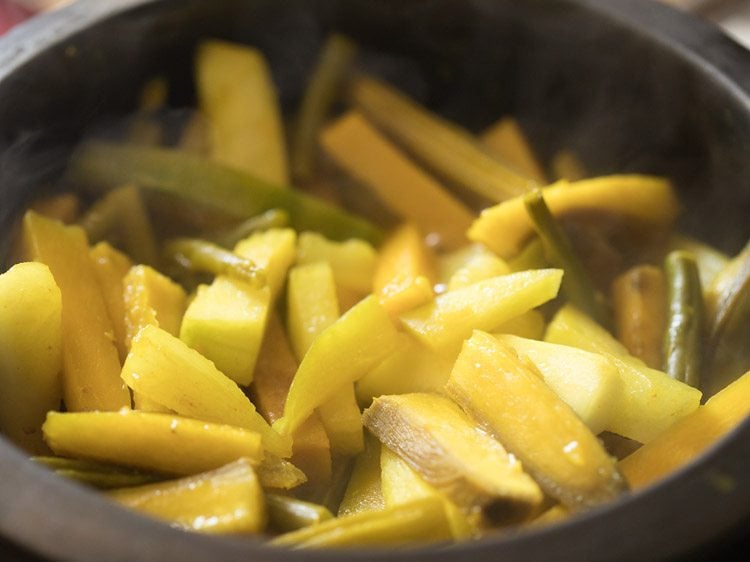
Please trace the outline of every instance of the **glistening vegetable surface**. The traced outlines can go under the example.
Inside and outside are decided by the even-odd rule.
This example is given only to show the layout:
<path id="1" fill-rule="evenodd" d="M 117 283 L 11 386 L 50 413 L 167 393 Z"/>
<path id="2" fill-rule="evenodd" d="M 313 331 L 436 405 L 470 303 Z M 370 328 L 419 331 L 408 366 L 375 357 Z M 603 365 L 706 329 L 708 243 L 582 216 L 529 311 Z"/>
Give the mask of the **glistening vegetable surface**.
<path id="1" fill-rule="evenodd" d="M 218 238 L 207 224 L 242 219 L 279 207 L 290 217 L 290 226 L 263 227 L 220 252 L 203 240 L 197 245 L 156 232 L 169 255 L 159 266 L 192 296 L 177 331 L 168 320 L 181 305 L 155 295 L 128 302 L 122 276 L 124 315 L 139 319 L 128 343 L 114 341 L 120 310 L 104 297 L 97 335 L 110 337 L 107 357 L 129 348 L 119 374 L 131 391 L 134 413 L 76 413 L 112 407 L 91 392 L 85 377 L 63 371 L 64 413 L 50 413 L 43 429 L 53 453 L 150 469 L 161 482 L 146 489 L 111 492 L 112 497 L 194 530 L 217 530 L 204 524 L 216 511 L 193 515 L 196 504 L 179 492 L 191 484 L 173 478 L 186 473 L 199 491 L 205 482 L 217 482 L 214 508 L 239 509 L 220 500 L 224 484 L 244 491 L 243 510 L 254 510 L 245 526 L 226 525 L 229 532 L 287 532 L 272 541 L 285 546 L 386 545 L 429 540 L 446 541 L 486 535 L 501 525 L 531 522 L 556 502 L 574 511 L 616 499 L 626 485 L 613 452 L 591 432 L 606 429 L 642 443 L 657 442 L 661 433 L 699 410 L 700 391 L 647 366 L 624 350 L 605 329 L 567 303 L 557 292 L 569 273 L 534 249 L 534 230 L 520 198 L 511 198 L 473 218 L 469 234 L 479 245 L 457 237 L 454 218 L 438 214 L 425 232 L 423 200 L 404 207 L 395 203 L 410 197 L 380 190 L 386 174 L 358 174 L 351 166 L 368 153 L 384 167 L 396 160 L 393 176 L 418 168 L 422 177 L 441 174 L 432 161 L 435 138 L 453 155 L 475 154 L 482 141 L 468 134 L 443 134 L 445 125 L 420 109 L 406 148 L 393 139 L 387 151 L 366 149 L 375 141 L 368 127 L 343 128 L 337 114 L 323 115 L 322 147 L 331 161 L 377 194 L 393 216 L 420 235 L 393 234 L 382 248 L 374 245 L 392 224 L 374 225 L 340 208 L 319 159 L 315 181 L 300 182 L 297 191 L 283 190 L 227 165 L 212 152 L 190 156 L 177 147 L 138 147 L 136 138 L 112 145 L 93 140 L 74 155 L 65 184 L 93 192 L 127 182 L 137 185 L 152 215 L 164 217 L 166 193 L 172 223 L 212 241 Z M 623 246 L 607 227 L 598 230 L 602 245 L 626 261 L 649 260 L 667 251 L 677 207 L 672 184 L 663 178 L 633 175 L 608 177 L 542 188 L 553 218 L 564 227 L 582 213 L 627 232 L 640 229 L 642 237 Z M 81 228 L 28 214 L 19 256 L 47 263 L 62 295 L 63 358 L 75 346 L 66 343 L 66 316 L 77 326 L 90 326 L 65 299 L 81 287 L 104 293 L 101 278 L 91 274 L 67 290 L 63 278 L 72 272 L 28 240 L 49 241 L 46 232 L 65 232 L 78 265 L 90 259 Z M 584 364 L 606 407 L 593 405 L 593 419 L 585 419 L 580 381 L 560 377 L 555 388 L 534 351 L 539 343 L 566 345 L 563 354 L 548 346 L 548 360 Z M 306 529 L 275 528 L 261 498 L 281 490 L 341 515 L 290 519 Z M 292 269 L 317 264 L 328 268 L 324 283 L 333 284 L 336 303 L 328 302 L 323 323 L 319 313 L 297 309 L 321 304 L 296 300 Z M 194 472 L 216 470 L 210 453 L 225 450 L 234 434 L 245 436 L 264 452 L 232 452 L 243 466 L 201 475 Z M 163 464 L 159 455 L 178 439 L 187 438 L 199 467 Z M 104 458 L 108 436 L 122 430 L 153 464 L 140 462 L 141 454 Z M 397 472 L 387 453 L 378 457 L 365 448 L 364 429 L 406 464 Z M 420 497 L 406 497 L 394 487 L 393 472 L 419 483 Z M 91 367 L 82 371 L 114 396 L 122 386 Z M 209 447 L 183 428 L 197 421 L 218 444 Z M 206 219 L 202 227 L 178 215 L 184 199 Z M 93 421 L 78 432 L 75 427 L 90 414 L 118 427 L 105 432 Z M 83 194 L 83 225 L 92 225 L 90 196 Z M 134 430 L 117 420 L 161 420 Z M 430 188 L 447 194 L 454 185 L 430 180 Z M 528 339 L 527 346 L 504 343 L 511 336 Z M 280 359 L 291 338 L 296 355 Z M 596 290 L 609 295 L 609 286 L 599 278 Z M 263 275 L 237 275 L 236 265 Z M 492 157 L 494 166 L 509 166 L 502 156 Z M 732 303 L 744 283 L 732 283 Z M 225 104 L 218 111 L 234 111 L 243 104 Z M 151 494 L 167 501 L 154 509 Z M 326 202 L 300 193 L 315 190 Z M 573 347 L 584 347 L 590 356 L 575 354 Z M 304 333 L 316 335 L 307 343 L 299 341 Z M 501 465 L 509 475 L 496 482 Z M 369 471 L 356 469 L 375 458 Z M 275 400 L 282 408 L 260 407 Z M 122 238 L 110 241 L 125 249 Z"/>

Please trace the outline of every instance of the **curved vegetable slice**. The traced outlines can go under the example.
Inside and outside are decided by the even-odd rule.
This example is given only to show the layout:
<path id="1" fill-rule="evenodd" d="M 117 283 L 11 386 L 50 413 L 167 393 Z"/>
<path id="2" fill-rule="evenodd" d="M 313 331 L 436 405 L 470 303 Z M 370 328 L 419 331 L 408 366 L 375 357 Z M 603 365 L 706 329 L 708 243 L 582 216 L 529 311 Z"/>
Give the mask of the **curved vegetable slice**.
<path id="1" fill-rule="evenodd" d="M 553 215 L 559 217 L 575 213 L 597 213 L 635 227 L 658 228 L 669 228 L 676 217 L 679 205 L 671 184 L 667 180 L 657 177 L 633 175 L 603 177 L 571 183 L 558 183 L 544 189 L 544 197 Z M 484 210 L 468 231 L 469 240 L 483 243 L 504 259 L 512 258 L 520 252 L 534 233 L 532 222 L 525 210 L 523 198 L 518 197 Z"/>
<path id="2" fill-rule="evenodd" d="M 243 458 L 211 471 L 176 480 L 108 491 L 107 496 L 124 506 L 168 522 L 173 526 L 183 529 L 215 534 L 261 533 L 266 526 L 267 512 L 265 497 L 252 465 L 248 460 Z"/>
<path id="3" fill-rule="evenodd" d="M 397 332 L 387 313 L 373 295 L 356 305 L 316 338 L 298 368 L 288 394 L 283 417 L 273 424 L 282 435 L 288 435 L 295 431 L 315 409 L 336 394 L 344 385 L 355 382 L 390 354 L 397 345 Z"/>
<path id="4" fill-rule="evenodd" d="M 701 391 L 673 379 L 662 372 L 649 368 L 640 360 L 630 355 L 625 347 L 603 328 L 574 307 L 567 305 L 560 310 L 548 325 L 545 340 L 554 343 L 568 345 L 603 355 L 615 364 L 619 372 L 622 386 L 621 398 L 614 404 L 610 413 L 608 430 L 645 444 L 676 421 L 694 411 L 700 403 Z"/>
<path id="5" fill-rule="evenodd" d="M 314 525 L 333 518 L 331 513 L 325 506 L 300 500 L 293 497 L 270 493 L 265 495 L 269 519 L 269 525 L 274 531 L 287 532 Z"/>
<path id="6" fill-rule="evenodd" d="M 468 338 L 475 329 L 489 331 L 495 330 L 507 321 L 554 298 L 558 293 L 563 273 L 557 269 L 533 270 L 494 277 L 438 295 L 433 301 L 402 314 L 400 318 L 405 327 L 431 349 L 444 356 L 455 357 L 464 339 Z"/>
<path id="7" fill-rule="evenodd" d="M 449 541 L 452 537 L 452 531 L 445 507 L 445 503 L 438 497 L 428 497 L 376 511 L 365 511 L 343 517 L 331 519 L 318 524 L 278 536 L 270 541 L 272 545 L 296 548 L 334 547 L 379 547 L 407 545 L 429 542 L 440 542 Z"/>
<path id="8" fill-rule="evenodd" d="M 538 486 L 524 471 L 520 463 L 507 453 L 501 444 L 487 435 L 452 401 L 442 395 L 416 393 L 401 395 L 377 397 L 363 415 L 365 425 L 386 446 L 396 453 L 426 480 L 468 513 L 477 509 L 488 508 L 496 515 L 501 514 L 505 522 L 516 522 L 524 519 L 541 503 L 543 496 Z"/>
<path id="9" fill-rule="evenodd" d="M 179 150 L 136 146 L 112 143 L 94 142 L 83 146 L 71 159 L 66 178 L 68 182 L 98 191 L 127 183 L 133 183 L 146 190 L 178 196 L 198 204 L 214 208 L 239 219 L 248 218 L 273 208 L 287 210 L 292 225 L 299 230 L 318 230 L 331 239 L 361 238 L 376 243 L 381 239 L 382 233 L 370 223 L 345 211 L 293 190 L 282 190 L 265 181 L 245 173 Z"/>
<path id="10" fill-rule="evenodd" d="M 217 424 L 166 414 L 141 412 L 124 409 L 118 412 L 49 413 L 43 427 L 44 436 L 51 449 L 59 455 L 104 462 L 176 475 L 188 475 L 214 469 L 244 456 L 259 464 L 263 455 L 260 435 L 256 432 L 232 426 Z"/>
<path id="11" fill-rule="evenodd" d="M 62 395 L 59 373 L 62 366 L 62 302 L 61 293 L 50 270 L 46 265 L 38 263 L 19 263 L 0 275 L 0 388 L 0 430 L 15 443 L 31 453 L 40 453 L 46 451 L 42 438 L 41 428 L 47 411 L 59 408 Z"/>
<path id="12" fill-rule="evenodd" d="M 447 393 L 487 427 L 509 451 L 523 463 L 524 467 L 546 492 L 572 509 L 585 509 L 612 500 L 626 489 L 626 484 L 616 467 L 614 459 L 607 454 L 602 445 L 571 409 L 543 381 L 536 370 L 523 360 L 509 347 L 488 334 L 477 331 L 465 344 L 456 362 L 446 387 Z"/>
<path id="13" fill-rule="evenodd" d="M 211 422 L 236 426 L 256 431 L 261 434 L 264 446 L 271 452 L 282 457 L 289 457 L 291 453 L 291 439 L 278 434 L 269 426 L 235 382 L 219 371 L 211 361 L 162 329 L 152 326 L 145 326 L 134 339 L 128 357 L 123 366 L 121 376 L 129 387 L 157 403 L 167 407 L 181 415 Z"/>

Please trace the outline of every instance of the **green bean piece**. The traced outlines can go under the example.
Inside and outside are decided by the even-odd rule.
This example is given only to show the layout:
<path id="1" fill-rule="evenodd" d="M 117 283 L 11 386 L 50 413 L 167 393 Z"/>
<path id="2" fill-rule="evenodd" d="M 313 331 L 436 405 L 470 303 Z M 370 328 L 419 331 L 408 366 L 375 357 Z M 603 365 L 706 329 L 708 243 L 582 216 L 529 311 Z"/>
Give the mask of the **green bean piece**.
<path id="1" fill-rule="evenodd" d="M 700 382 L 702 332 L 704 317 L 704 308 L 701 284 L 696 259 L 691 253 L 679 250 L 670 252 L 665 259 L 665 273 L 667 281 L 667 325 L 664 338 L 663 370 L 673 378 L 697 388 Z"/>
<path id="2" fill-rule="evenodd" d="M 276 531 L 282 533 L 293 531 L 331 519 L 333 515 L 327 508 L 321 505 L 300 500 L 292 497 L 271 493 L 266 493 L 266 499 L 269 515 L 270 526 Z"/>
<path id="3" fill-rule="evenodd" d="M 250 218 L 230 228 L 219 231 L 213 234 L 209 237 L 211 241 L 226 248 L 232 248 L 241 240 L 256 232 L 273 228 L 280 228 L 288 226 L 289 222 L 289 213 L 282 209 L 271 209 L 259 215 Z"/>
<path id="4" fill-rule="evenodd" d="M 149 473 L 109 464 L 85 460 L 60 457 L 44 456 L 31 457 L 33 461 L 54 471 L 57 475 L 100 489 L 108 489 L 137 486 L 164 480 L 164 476 L 154 473 Z"/>
<path id="5" fill-rule="evenodd" d="M 609 325 L 609 319 L 600 294 L 596 290 L 565 233 L 548 208 L 541 190 L 537 189 L 524 196 L 524 204 L 536 231 L 540 238 L 551 263 L 555 266 L 564 270 L 564 274 L 561 287 L 565 295 L 570 302 L 587 313 L 595 320 L 605 327 Z"/>
<path id="6" fill-rule="evenodd" d="M 261 287 L 266 281 L 264 271 L 251 260 L 242 257 L 211 242 L 204 240 L 188 238 L 176 238 L 166 242 L 164 246 L 164 255 L 172 262 L 191 272 L 198 273 L 209 273 L 215 275 L 227 275 L 244 281 L 256 287 Z"/>
<path id="7" fill-rule="evenodd" d="M 136 263 L 155 265 L 158 259 L 156 239 L 147 209 L 140 192 L 138 188 L 130 184 L 126 184 L 111 191 L 92 205 L 81 220 L 81 225 L 87 233 L 89 240 L 92 244 L 106 238 L 112 234 L 116 234 L 124 246 L 126 251 Z"/>
<path id="8" fill-rule="evenodd" d="M 309 81 L 302 99 L 291 141 L 290 162 L 294 179 L 303 182 L 309 180 L 314 176 L 318 133 L 336 100 L 347 73 L 357 53 L 357 45 L 348 38 L 338 34 L 333 34 L 327 40 L 321 51 L 317 64 Z"/>
<path id="9" fill-rule="evenodd" d="M 437 496 L 431 496 L 388 507 L 378 511 L 365 511 L 343 517 L 330 519 L 318 524 L 280 535 L 270 541 L 272 545 L 300 548 L 331 547 L 379 547 L 405 545 L 421 542 L 443 542 L 452 540 L 452 533 L 444 501 Z"/>
<path id="10" fill-rule="evenodd" d="M 288 211 L 292 226 L 298 230 L 315 230 L 334 240 L 361 238 L 375 244 L 382 240 L 383 234 L 381 230 L 362 218 L 293 189 L 283 189 L 245 173 L 180 150 L 100 142 L 85 143 L 72 157 L 65 178 L 68 183 L 96 191 L 127 183 L 133 183 L 147 190 L 178 195 L 183 198 L 221 210 L 239 219 L 251 217 L 274 207 Z"/>

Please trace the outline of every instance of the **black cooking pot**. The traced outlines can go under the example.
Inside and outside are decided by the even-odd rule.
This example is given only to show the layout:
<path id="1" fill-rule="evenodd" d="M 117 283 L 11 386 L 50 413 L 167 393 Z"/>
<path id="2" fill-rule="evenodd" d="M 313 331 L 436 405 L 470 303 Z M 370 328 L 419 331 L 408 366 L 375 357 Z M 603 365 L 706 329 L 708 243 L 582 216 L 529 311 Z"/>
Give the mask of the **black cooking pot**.
<path id="1" fill-rule="evenodd" d="M 199 38 L 215 36 L 259 45 L 269 58 L 285 107 L 294 107 L 319 47 L 329 30 L 341 30 L 363 45 L 362 63 L 448 117 L 477 130 L 505 113 L 517 114 L 544 159 L 563 146 L 579 152 L 591 173 L 638 171 L 665 174 L 676 181 L 685 207 L 679 228 L 734 253 L 750 235 L 750 54 L 711 26 L 647 0 L 399 0 L 247 0 L 123 0 L 116 2 L 84 0 L 19 27 L 0 41 L 0 240 L 5 251 L 14 221 L 33 193 L 58 175 L 73 145 L 86 134 L 131 112 L 143 81 L 157 74 L 170 78 L 172 107 L 192 105 L 192 51 Z M 750 419 L 694 463 L 655 486 L 555 526 L 508 534 L 447 548 L 419 548 L 406 551 L 296 552 L 270 548 L 255 539 L 220 539 L 181 532 L 118 508 L 95 494 L 31 464 L 18 450 L 0 438 L 0 553 L 6 561 L 43 559 L 148 561 L 355 560 L 614 560 L 715 559 L 725 556 L 750 527 Z"/>

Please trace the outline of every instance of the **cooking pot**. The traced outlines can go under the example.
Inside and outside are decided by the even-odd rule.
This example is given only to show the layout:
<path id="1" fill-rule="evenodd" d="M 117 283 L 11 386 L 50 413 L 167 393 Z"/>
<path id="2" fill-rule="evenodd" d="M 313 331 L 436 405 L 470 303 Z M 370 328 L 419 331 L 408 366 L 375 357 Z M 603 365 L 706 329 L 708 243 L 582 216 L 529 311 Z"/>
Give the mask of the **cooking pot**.
<path id="1" fill-rule="evenodd" d="M 354 37 L 363 46 L 362 64 L 449 118 L 477 131 L 505 113 L 516 114 L 544 160 L 564 146 L 579 153 L 591 173 L 647 172 L 667 175 L 674 180 L 685 206 L 678 228 L 734 254 L 750 236 L 750 54 L 711 25 L 648 0 L 403 0 L 396 2 L 369 0 L 161 0 L 80 1 L 16 28 L 0 41 L 0 246 L 4 258 L 16 219 L 33 194 L 54 181 L 76 141 L 133 111 L 141 84 L 153 75 L 165 75 L 171 83 L 170 106 L 181 107 L 193 104 L 192 53 L 201 37 L 219 37 L 257 45 L 268 55 L 284 108 L 295 107 L 321 42 L 332 29 Z M 241 561 L 390 560 L 430 561 L 719 559 L 741 545 L 750 520 L 750 423 L 749 419 L 693 463 L 654 486 L 553 526 L 501 533 L 475 542 L 446 547 L 422 547 L 405 550 L 301 552 L 272 548 L 253 538 L 218 538 L 185 533 L 116 507 L 96 494 L 36 466 L 0 437 L 0 553 L 5 560 Z"/>

